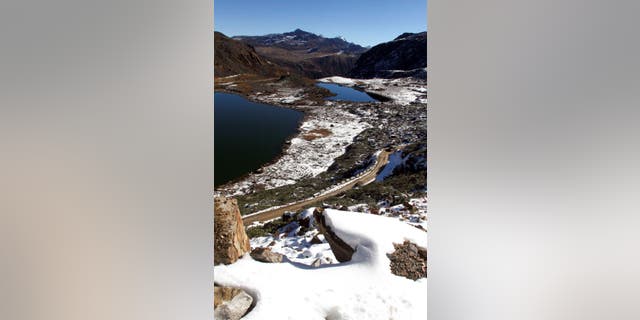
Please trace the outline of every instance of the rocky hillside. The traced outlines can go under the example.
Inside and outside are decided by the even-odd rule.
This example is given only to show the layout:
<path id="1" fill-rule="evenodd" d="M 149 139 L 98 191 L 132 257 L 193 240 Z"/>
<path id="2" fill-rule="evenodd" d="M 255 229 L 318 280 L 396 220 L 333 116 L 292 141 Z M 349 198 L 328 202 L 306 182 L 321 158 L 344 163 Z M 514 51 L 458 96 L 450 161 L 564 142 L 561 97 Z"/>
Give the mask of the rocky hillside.
<path id="1" fill-rule="evenodd" d="M 362 54 L 356 62 L 354 67 L 349 73 L 349 77 L 364 79 L 377 77 L 384 78 L 397 78 L 410 76 L 422 78 L 426 78 L 427 54 L 427 32 L 420 33 L 405 33 L 399 36 L 390 42 L 382 43 L 373 47 Z"/>
<path id="2" fill-rule="evenodd" d="M 214 39 L 214 75 L 217 77 L 222 77 L 239 74 L 255 74 L 265 76 L 278 76 L 288 73 L 284 69 L 271 62 L 264 57 L 257 53 L 253 47 L 247 44 L 230 38 L 219 32 L 215 32 Z"/>
<path id="3" fill-rule="evenodd" d="M 347 41 L 340 37 L 328 38 L 298 29 L 294 31 L 280 34 L 271 34 L 263 36 L 238 36 L 233 38 L 254 47 L 257 53 L 284 67 L 289 71 L 313 78 L 318 78 L 336 75 L 346 75 L 353 67 L 359 56 L 366 48 Z"/>

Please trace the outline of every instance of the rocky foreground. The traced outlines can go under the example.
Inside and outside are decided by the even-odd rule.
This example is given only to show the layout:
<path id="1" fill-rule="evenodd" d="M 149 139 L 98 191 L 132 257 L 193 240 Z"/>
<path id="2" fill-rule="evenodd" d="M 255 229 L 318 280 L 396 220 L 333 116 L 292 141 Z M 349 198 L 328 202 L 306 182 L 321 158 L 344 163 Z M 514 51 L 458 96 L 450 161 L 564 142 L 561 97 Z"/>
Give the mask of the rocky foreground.
<path id="1" fill-rule="evenodd" d="M 269 236 L 275 239 L 265 245 L 264 239 L 257 241 L 251 238 L 252 249 L 247 249 L 245 245 L 247 236 L 243 228 L 236 228 L 241 221 L 235 201 L 218 197 L 215 216 L 223 225 L 216 224 L 215 245 L 217 261 L 214 269 L 215 281 L 214 303 L 216 319 L 406 319 L 423 318 L 426 314 L 426 304 L 423 297 L 427 287 L 427 231 L 402 221 L 398 216 L 337 210 L 328 208 L 309 208 L 297 214 L 283 216 L 284 224 Z M 297 255 L 291 254 L 306 246 L 306 250 Z"/>

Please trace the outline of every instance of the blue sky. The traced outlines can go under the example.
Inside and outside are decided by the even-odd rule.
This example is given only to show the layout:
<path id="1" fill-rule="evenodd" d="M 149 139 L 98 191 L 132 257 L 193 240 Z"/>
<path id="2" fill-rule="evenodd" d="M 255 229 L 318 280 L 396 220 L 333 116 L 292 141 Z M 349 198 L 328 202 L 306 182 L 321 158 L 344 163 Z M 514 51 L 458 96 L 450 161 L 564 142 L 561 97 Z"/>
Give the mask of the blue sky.
<path id="1" fill-rule="evenodd" d="M 344 36 L 348 41 L 365 46 L 371 46 L 391 40 L 404 32 L 420 32 L 426 30 L 427 20 L 427 0 L 214 0 L 214 29 L 229 36 L 246 35 L 262 35 L 272 33 L 279 33 L 292 31 L 297 28 L 328 37 Z"/>

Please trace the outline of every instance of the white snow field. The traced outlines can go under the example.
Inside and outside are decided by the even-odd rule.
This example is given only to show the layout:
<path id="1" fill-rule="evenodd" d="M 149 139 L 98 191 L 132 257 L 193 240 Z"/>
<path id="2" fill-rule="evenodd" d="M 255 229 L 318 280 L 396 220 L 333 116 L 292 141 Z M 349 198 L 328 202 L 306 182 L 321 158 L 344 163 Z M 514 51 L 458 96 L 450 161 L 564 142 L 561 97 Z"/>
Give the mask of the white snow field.
<path id="1" fill-rule="evenodd" d="M 424 248 L 427 248 L 427 233 L 393 218 L 369 214 L 325 209 L 325 220 L 336 234 L 356 249 L 351 261 L 345 263 L 321 265 L 317 268 L 294 262 L 272 263 L 263 263 L 253 260 L 248 254 L 234 264 L 214 266 L 214 280 L 219 285 L 240 287 L 253 296 L 257 302 L 254 308 L 244 319 L 346 320 L 377 319 L 400 319 L 404 320 L 425 319 L 427 315 L 427 279 L 412 280 L 392 274 L 390 270 L 390 260 L 385 255 L 394 251 L 393 244 L 409 240 Z"/>

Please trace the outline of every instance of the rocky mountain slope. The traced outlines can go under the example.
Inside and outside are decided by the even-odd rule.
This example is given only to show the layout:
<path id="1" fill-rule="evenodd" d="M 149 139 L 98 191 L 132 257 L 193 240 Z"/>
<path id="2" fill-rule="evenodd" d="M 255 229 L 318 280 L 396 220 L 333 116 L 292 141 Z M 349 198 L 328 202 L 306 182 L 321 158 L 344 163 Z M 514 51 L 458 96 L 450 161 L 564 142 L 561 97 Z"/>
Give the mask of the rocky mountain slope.
<path id="1" fill-rule="evenodd" d="M 246 73 L 267 76 L 279 76 L 287 73 L 287 71 L 278 66 L 256 52 L 254 48 L 247 44 L 230 38 L 219 32 L 214 32 L 214 73 L 216 77 L 222 77 Z"/>
<path id="2" fill-rule="evenodd" d="M 346 75 L 353 67 L 360 54 L 366 50 L 366 48 L 347 41 L 340 37 L 328 38 L 298 29 L 294 31 L 280 34 L 271 34 L 263 36 L 238 36 L 232 37 L 254 47 L 257 53 L 284 67 L 289 71 L 313 78 L 317 78 L 336 75 Z"/>
<path id="3" fill-rule="evenodd" d="M 397 78 L 411 76 L 415 77 L 426 78 L 427 54 L 427 32 L 420 33 L 404 33 L 393 40 L 389 42 L 378 44 L 362 54 L 356 62 L 354 67 L 349 73 L 350 77 L 364 79 L 377 77 L 382 78 Z"/>

